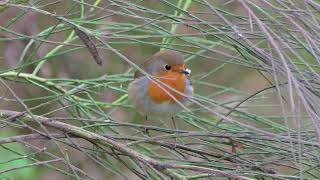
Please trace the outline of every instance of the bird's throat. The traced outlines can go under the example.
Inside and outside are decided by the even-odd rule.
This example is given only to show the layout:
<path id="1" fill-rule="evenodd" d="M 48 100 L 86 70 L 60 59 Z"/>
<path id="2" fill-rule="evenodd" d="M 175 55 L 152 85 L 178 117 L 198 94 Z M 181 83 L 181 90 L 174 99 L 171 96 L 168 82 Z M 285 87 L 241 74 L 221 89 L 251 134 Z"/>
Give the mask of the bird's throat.
<path id="1" fill-rule="evenodd" d="M 167 102 L 172 103 L 176 103 L 176 101 L 179 101 L 184 97 L 179 94 L 184 94 L 186 87 L 186 77 L 184 74 L 178 73 L 166 73 L 164 74 L 156 77 L 154 81 L 149 80 L 151 81 L 150 82 L 148 86 L 148 93 L 152 101 L 156 103 L 162 103 Z"/>

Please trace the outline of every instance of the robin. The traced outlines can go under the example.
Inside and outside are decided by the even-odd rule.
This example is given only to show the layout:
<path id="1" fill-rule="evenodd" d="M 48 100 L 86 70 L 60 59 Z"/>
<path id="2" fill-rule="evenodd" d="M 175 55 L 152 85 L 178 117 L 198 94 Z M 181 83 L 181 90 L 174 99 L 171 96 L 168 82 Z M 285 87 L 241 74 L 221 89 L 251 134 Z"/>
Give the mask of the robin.
<path id="1" fill-rule="evenodd" d="M 128 96 L 129 100 L 138 111 L 147 117 L 150 116 L 171 117 L 174 121 L 173 117 L 179 112 L 188 104 L 187 98 L 193 95 L 193 89 L 188 78 L 191 72 L 190 70 L 185 67 L 184 60 L 181 53 L 171 50 L 165 50 L 157 53 L 143 63 L 141 67 L 148 75 L 140 71 L 136 71 L 134 75 L 134 81 L 129 84 L 128 91 Z"/>

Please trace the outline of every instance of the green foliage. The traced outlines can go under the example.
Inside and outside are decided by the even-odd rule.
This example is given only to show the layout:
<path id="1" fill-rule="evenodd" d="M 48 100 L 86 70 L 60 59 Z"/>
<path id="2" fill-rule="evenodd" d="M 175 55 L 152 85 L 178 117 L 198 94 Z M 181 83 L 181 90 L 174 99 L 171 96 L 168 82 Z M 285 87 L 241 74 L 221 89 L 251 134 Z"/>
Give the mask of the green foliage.
<path id="1" fill-rule="evenodd" d="M 2 172 L 6 171 L 5 173 L 1 173 L 0 178 L 1 179 L 37 179 L 37 175 L 38 171 L 37 169 L 33 167 L 25 168 L 21 168 L 32 162 L 28 159 L 28 156 L 33 156 L 32 152 L 28 152 L 26 148 L 22 145 L 17 143 L 10 143 L 12 144 L 8 144 L 2 145 L 0 147 L 0 172 Z M 2 131 L 0 134 L 0 138 L 12 137 L 17 135 L 15 132 L 11 131 Z"/>
<path id="2" fill-rule="evenodd" d="M 266 1 L 243 0 L 233 1 L 177 0 L 145 1 L 141 0 L 125 1 L 113 0 L 107 1 L 56 1 L 9 2 L 0 13 L 7 13 L 13 7 L 20 11 L 0 25 L 0 42 L 3 60 L 0 71 L 1 97 L 0 124 L 15 134 L 6 134 L 0 141 L 7 149 L 0 153 L 2 164 L 0 170 L 31 164 L 14 172 L 20 172 L 29 178 L 35 178 L 37 171 L 35 164 L 41 164 L 44 169 L 62 178 L 93 179 L 101 177 L 155 179 L 167 178 L 184 179 L 198 179 L 210 176 L 245 179 L 273 178 L 278 179 L 319 179 L 320 166 L 319 83 L 320 25 L 319 2 L 311 0 L 301 1 L 297 0 L 289 1 L 278 0 Z M 192 71 L 191 79 L 196 94 L 190 99 L 192 106 L 175 118 L 178 128 L 174 130 L 171 120 L 160 117 L 147 120 L 136 112 L 127 99 L 127 86 L 132 80 L 133 71 L 140 70 L 139 64 L 156 52 L 165 49 L 172 49 L 183 53 L 187 65 Z M 7 142 L 8 137 L 20 137 L 16 134 L 39 138 L 47 138 L 48 146 L 36 157 L 28 156 L 38 147 L 28 146 L 30 139 L 23 139 L 20 144 Z M 95 63 L 96 52 L 104 59 L 102 68 Z M 24 114 L 13 118 L 7 113 L 7 108 Z M 35 13 L 39 21 L 30 21 L 30 12 Z M 35 32 L 27 33 L 35 24 L 31 22 L 39 22 Z M 9 149 L 20 152 L 9 156 Z M 78 38 L 79 31 L 84 34 L 84 38 Z M 22 22 L 29 26 L 17 26 Z M 15 65 L 9 67 L 11 60 Z"/>

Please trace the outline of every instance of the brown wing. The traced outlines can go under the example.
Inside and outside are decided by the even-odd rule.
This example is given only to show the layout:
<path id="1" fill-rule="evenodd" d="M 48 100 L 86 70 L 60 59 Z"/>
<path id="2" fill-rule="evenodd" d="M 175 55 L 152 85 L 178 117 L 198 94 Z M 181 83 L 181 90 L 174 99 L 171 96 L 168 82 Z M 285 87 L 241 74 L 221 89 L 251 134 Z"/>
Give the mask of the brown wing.
<path id="1" fill-rule="evenodd" d="M 148 67 L 148 64 L 150 64 L 153 58 L 153 56 L 151 57 L 147 60 L 141 65 L 139 67 L 148 73 L 150 73 L 146 67 Z M 142 71 L 137 70 L 134 74 L 134 79 L 136 79 L 144 76 L 146 75 L 141 72 Z"/>
<path id="2" fill-rule="evenodd" d="M 134 74 L 134 79 L 140 78 L 141 77 L 145 75 L 140 72 L 140 71 L 136 71 Z"/>

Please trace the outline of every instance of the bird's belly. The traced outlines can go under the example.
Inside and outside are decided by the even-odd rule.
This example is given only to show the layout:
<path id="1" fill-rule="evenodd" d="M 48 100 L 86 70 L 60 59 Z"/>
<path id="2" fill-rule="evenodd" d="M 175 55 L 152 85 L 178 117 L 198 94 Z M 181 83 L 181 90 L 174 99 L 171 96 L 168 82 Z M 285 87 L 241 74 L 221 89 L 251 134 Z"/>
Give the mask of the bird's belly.
<path id="1" fill-rule="evenodd" d="M 152 116 L 165 117 L 171 117 L 178 113 L 179 112 L 183 109 L 179 104 L 175 103 L 167 102 L 163 102 L 159 104 L 151 101 L 151 102 L 147 104 L 149 104 L 149 106 L 144 106 L 144 109 L 142 113 L 148 115 Z"/>

